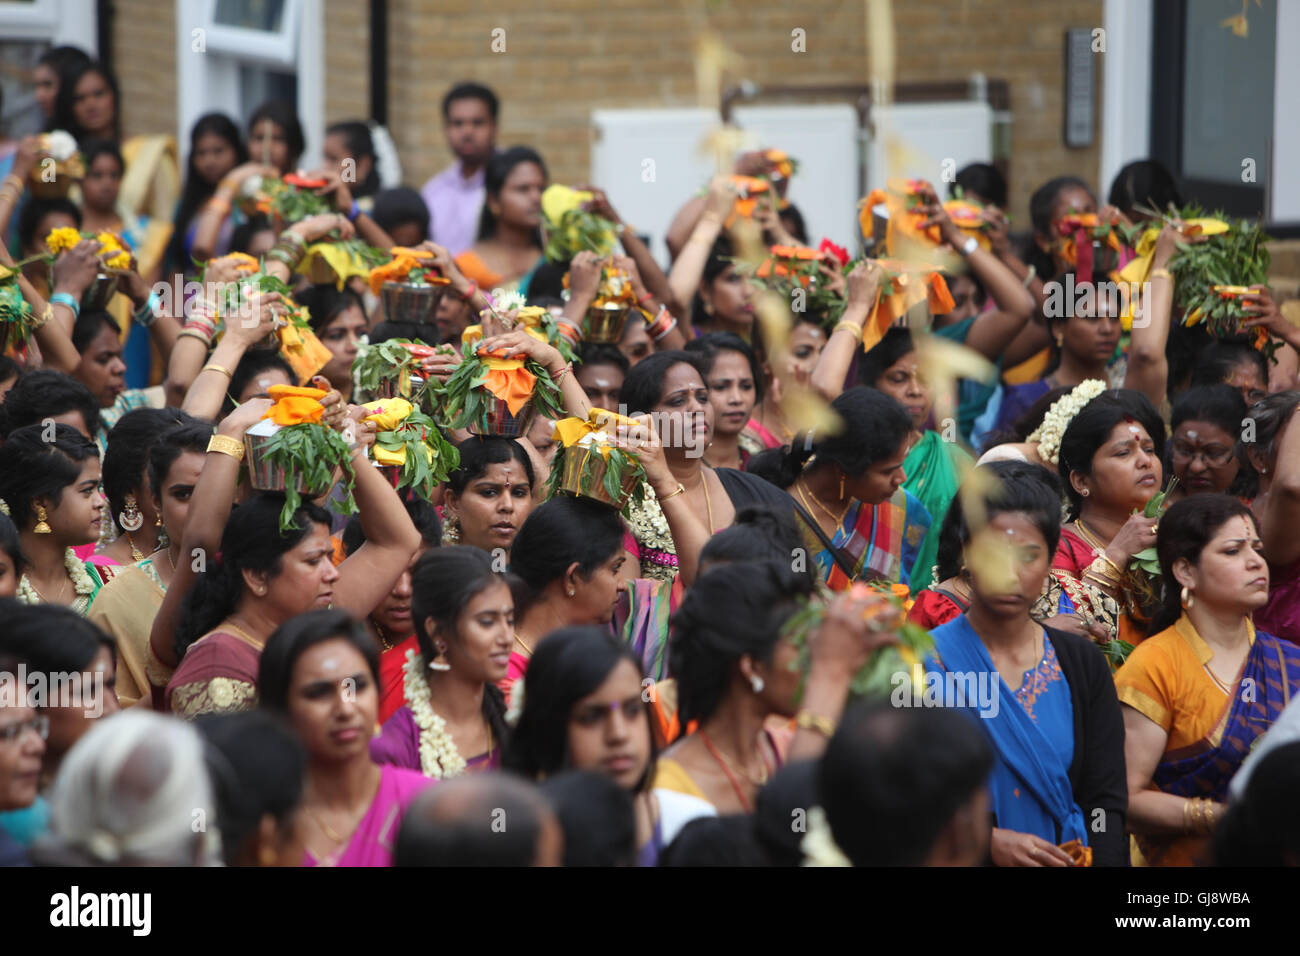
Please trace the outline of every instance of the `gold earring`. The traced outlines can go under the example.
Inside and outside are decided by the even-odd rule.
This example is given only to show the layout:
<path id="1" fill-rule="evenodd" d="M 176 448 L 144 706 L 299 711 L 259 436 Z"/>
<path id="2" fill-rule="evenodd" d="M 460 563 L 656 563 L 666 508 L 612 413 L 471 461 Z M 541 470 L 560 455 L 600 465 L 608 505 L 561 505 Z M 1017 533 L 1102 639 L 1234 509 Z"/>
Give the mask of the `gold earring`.
<path id="1" fill-rule="evenodd" d="M 144 519 L 134 495 L 129 492 L 125 498 L 123 511 L 118 516 L 118 525 L 127 533 L 138 531 L 143 527 Z"/>
<path id="2" fill-rule="evenodd" d="M 445 647 L 439 645 L 435 645 L 436 654 L 434 660 L 429 663 L 429 669 L 434 671 L 443 672 L 451 671 L 451 665 L 445 660 Z"/>
<path id="3" fill-rule="evenodd" d="M 159 511 L 156 518 L 155 525 L 156 528 L 163 528 L 163 522 L 161 516 L 161 512 Z"/>
<path id="4" fill-rule="evenodd" d="M 52 530 L 47 522 L 47 514 L 45 509 L 42 505 L 38 504 L 35 506 L 37 522 L 33 529 L 34 533 L 39 534 L 51 534 Z"/>
<path id="5" fill-rule="evenodd" d="M 445 519 L 442 532 L 441 541 L 444 546 L 453 546 L 460 543 L 460 528 L 457 516 L 451 515 Z"/>
<path id="6" fill-rule="evenodd" d="M 845 496 L 845 477 L 842 471 L 841 473 L 839 487 L 839 496 L 840 500 L 843 500 Z"/>
<path id="7" fill-rule="evenodd" d="M 1181 600 L 1184 607 L 1189 611 L 1194 605 L 1194 599 L 1188 587 L 1184 586 L 1181 591 Z"/>

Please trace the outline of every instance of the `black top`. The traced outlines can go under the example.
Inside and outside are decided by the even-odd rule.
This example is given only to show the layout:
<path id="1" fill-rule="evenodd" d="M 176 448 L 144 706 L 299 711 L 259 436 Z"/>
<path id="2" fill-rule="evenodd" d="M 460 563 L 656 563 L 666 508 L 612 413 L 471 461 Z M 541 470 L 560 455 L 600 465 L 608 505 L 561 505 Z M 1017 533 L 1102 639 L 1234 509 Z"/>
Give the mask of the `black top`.
<path id="1" fill-rule="evenodd" d="M 1073 713 L 1074 751 L 1068 774 L 1074 797 L 1084 816 L 1095 866 L 1129 866 L 1129 842 L 1126 830 L 1127 786 L 1122 715 L 1111 672 L 1103 653 L 1090 639 L 1053 628 L 1046 628 L 1071 693 Z"/>
<path id="2" fill-rule="evenodd" d="M 714 470 L 736 510 L 755 505 L 770 507 L 790 514 L 794 513 L 794 499 L 785 491 L 757 476 L 731 468 L 718 468 Z"/>

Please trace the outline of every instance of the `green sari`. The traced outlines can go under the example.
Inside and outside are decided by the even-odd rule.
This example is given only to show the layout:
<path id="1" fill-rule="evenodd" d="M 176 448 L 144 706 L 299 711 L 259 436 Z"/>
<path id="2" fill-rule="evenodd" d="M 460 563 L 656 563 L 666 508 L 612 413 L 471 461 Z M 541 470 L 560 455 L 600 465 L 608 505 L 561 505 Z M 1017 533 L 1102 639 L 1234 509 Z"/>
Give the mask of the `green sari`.
<path id="1" fill-rule="evenodd" d="M 973 459 L 954 442 L 945 441 L 936 431 L 925 431 L 904 462 L 906 477 L 902 486 L 920 500 L 932 517 L 932 521 L 918 552 L 909 581 L 911 591 L 914 596 L 933 582 L 932 571 L 937 559 L 940 529 L 947 511 L 960 483 L 961 471 L 973 465 Z"/>

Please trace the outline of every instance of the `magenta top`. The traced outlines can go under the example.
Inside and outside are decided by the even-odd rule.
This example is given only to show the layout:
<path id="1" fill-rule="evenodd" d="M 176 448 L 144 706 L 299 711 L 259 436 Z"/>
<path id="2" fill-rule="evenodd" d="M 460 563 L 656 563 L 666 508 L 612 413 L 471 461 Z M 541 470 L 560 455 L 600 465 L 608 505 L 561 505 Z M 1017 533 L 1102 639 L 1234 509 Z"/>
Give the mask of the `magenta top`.
<path id="1" fill-rule="evenodd" d="M 418 772 L 389 765 L 381 765 L 381 781 L 374 800 L 345 847 L 330 857 L 318 861 L 310 852 L 304 852 L 303 866 L 386 867 L 392 866 L 392 853 L 402 816 L 410 803 L 419 792 L 435 783 Z"/>
<path id="2" fill-rule="evenodd" d="M 1287 567 L 1279 569 L 1270 566 L 1270 587 L 1268 603 L 1252 616 L 1257 629 L 1296 644 L 1300 644 L 1300 560 Z"/>

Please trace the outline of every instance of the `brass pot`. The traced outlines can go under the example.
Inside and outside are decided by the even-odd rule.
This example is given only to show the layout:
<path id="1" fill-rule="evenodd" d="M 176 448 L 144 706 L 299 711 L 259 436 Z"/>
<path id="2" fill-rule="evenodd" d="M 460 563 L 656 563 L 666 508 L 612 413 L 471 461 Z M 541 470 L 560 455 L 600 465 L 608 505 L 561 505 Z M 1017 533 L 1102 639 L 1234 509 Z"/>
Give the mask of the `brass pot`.
<path id="1" fill-rule="evenodd" d="M 100 272 L 85 291 L 81 301 L 81 309 L 86 310 L 105 310 L 117 290 L 119 279 L 118 274 Z"/>
<path id="2" fill-rule="evenodd" d="M 382 285 L 381 293 L 386 321 L 428 325 L 432 325 L 440 302 L 449 288 L 449 284 L 419 284 L 387 282 Z"/>
<path id="3" fill-rule="evenodd" d="M 517 438 L 523 437 L 530 428 L 537 409 L 531 399 L 521 408 L 518 415 L 512 415 L 506 402 L 489 393 L 484 393 L 489 409 L 486 415 L 486 428 L 480 430 L 481 426 L 477 423 L 470 423 L 467 427 L 471 434 L 486 436 Z"/>
<path id="4" fill-rule="evenodd" d="M 588 309 L 583 322 L 582 336 L 585 342 L 617 344 L 621 337 L 626 323 L 632 310 L 631 306 L 620 304 L 607 304 L 603 306 L 593 306 Z"/>
<path id="5" fill-rule="evenodd" d="M 611 499 L 603 483 L 608 462 L 599 451 L 599 445 L 594 443 L 586 446 L 578 445 L 563 449 L 563 459 L 561 475 L 557 490 L 562 493 L 598 500 L 621 511 L 635 488 L 638 480 L 634 473 L 626 473 L 621 483 L 621 493 L 618 500 Z M 583 490 L 583 475 L 588 477 L 588 490 Z"/>
<path id="6" fill-rule="evenodd" d="M 264 456 L 265 447 L 273 436 L 256 436 L 245 433 L 244 440 L 250 482 L 254 490 L 285 493 L 288 489 L 287 473 L 285 469 L 266 460 Z M 341 476 L 341 468 L 337 465 L 332 472 L 329 483 L 323 488 L 308 487 L 305 478 L 301 473 L 297 475 L 295 483 L 297 491 L 306 499 L 313 499 L 327 494 Z"/>

